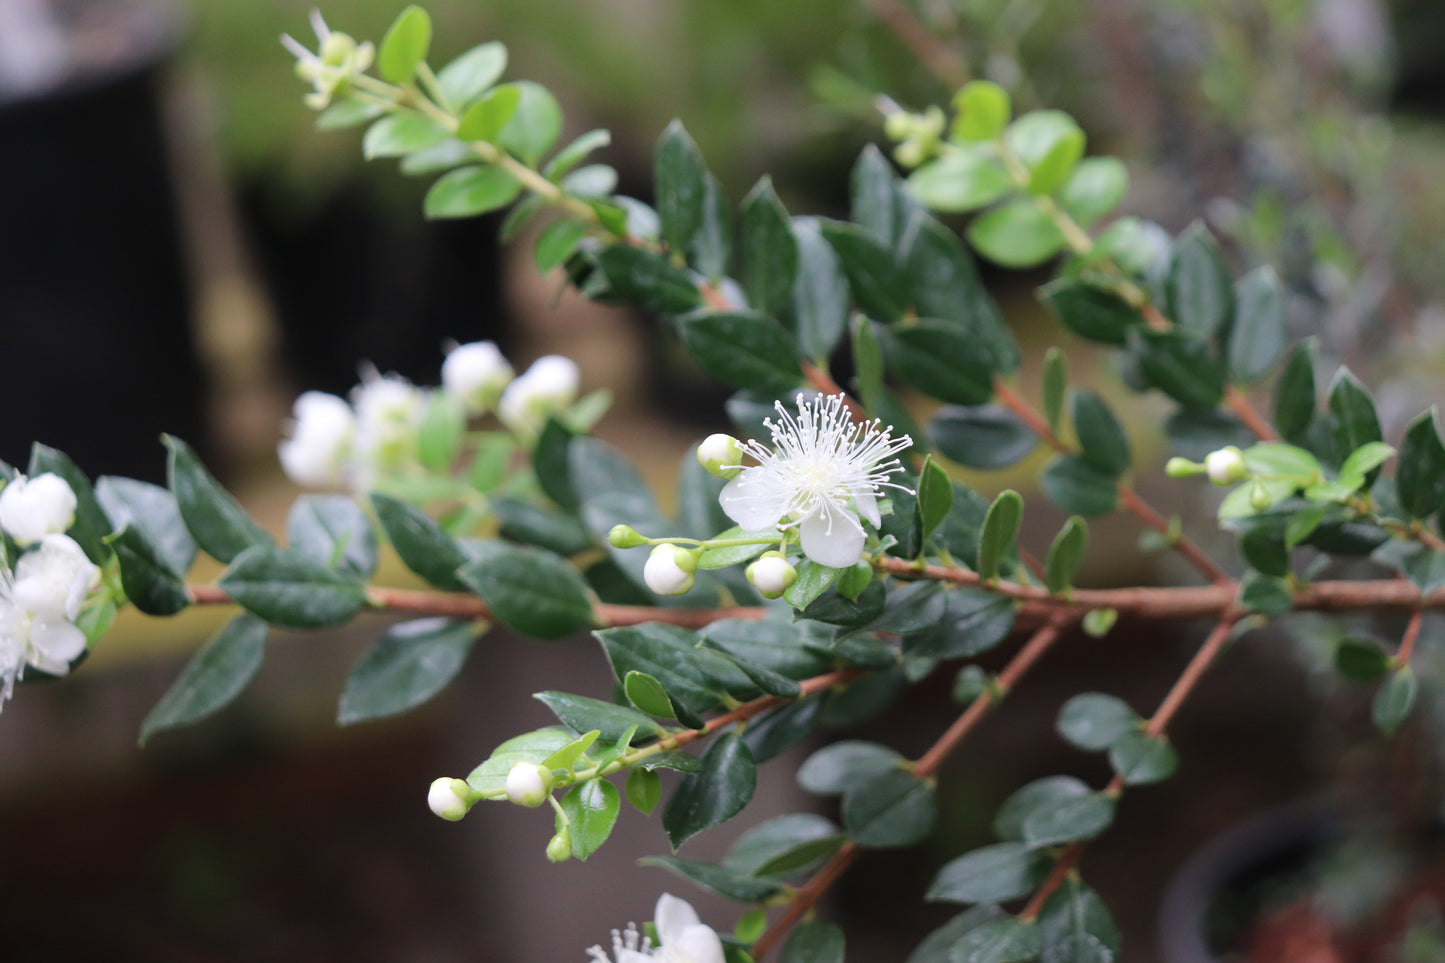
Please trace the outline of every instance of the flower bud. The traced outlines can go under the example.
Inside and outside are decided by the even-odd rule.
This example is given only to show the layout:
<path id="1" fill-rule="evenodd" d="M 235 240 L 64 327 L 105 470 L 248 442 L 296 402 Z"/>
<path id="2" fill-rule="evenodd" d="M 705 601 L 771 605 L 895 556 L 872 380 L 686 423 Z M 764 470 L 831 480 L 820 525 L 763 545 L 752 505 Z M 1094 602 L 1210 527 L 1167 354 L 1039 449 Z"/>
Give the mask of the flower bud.
<path id="1" fill-rule="evenodd" d="M 535 361 L 527 371 L 507 385 L 497 404 L 497 413 L 502 422 L 518 434 L 535 435 L 549 415 L 565 410 L 575 399 L 579 383 L 579 374 L 576 364 L 569 359 L 558 355 L 549 355 Z"/>
<path id="2" fill-rule="evenodd" d="M 448 777 L 442 777 L 433 781 L 428 792 L 428 805 L 435 814 L 450 821 L 457 821 L 465 816 L 475 801 L 476 796 L 464 780 Z"/>
<path id="3" fill-rule="evenodd" d="M 609 541 L 612 546 L 619 549 L 625 549 L 637 547 L 647 544 L 649 540 L 633 528 L 624 524 L 617 524 L 609 531 Z"/>
<path id="4" fill-rule="evenodd" d="M 363 373 L 363 381 L 351 391 L 351 398 L 356 414 L 356 430 L 355 449 L 365 468 L 369 470 L 399 468 L 413 459 L 426 406 L 423 392 L 401 377 L 393 375 L 383 376 L 371 369 Z"/>
<path id="5" fill-rule="evenodd" d="M 549 861 L 556 863 L 561 863 L 570 859 L 572 852 L 570 834 L 567 828 L 564 828 L 551 838 L 546 848 L 546 855 Z"/>
<path id="6" fill-rule="evenodd" d="M 1165 465 L 1165 474 L 1172 478 L 1187 478 L 1206 472 L 1205 466 L 1181 457 L 1171 457 Z"/>
<path id="7" fill-rule="evenodd" d="M 894 151 L 894 157 L 900 165 L 906 168 L 912 168 L 920 166 L 925 159 L 925 151 L 923 146 L 918 140 L 910 139 L 898 145 Z"/>
<path id="8" fill-rule="evenodd" d="M 693 587 L 698 554 L 681 548 L 673 543 L 664 543 L 654 548 L 644 567 L 644 580 L 650 590 L 659 595 L 682 595 Z"/>
<path id="9" fill-rule="evenodd" d="M 338 396 L 317 391 L 307 391 L 297 398 L 293 408 L 294 419 L 290 428 L 290 436 L 279 443 L 277 453 L 284 471 L 294 483 L 307 487 L 334 487 L 345 482 L 347 464 L 356 430 L 356 418 L 350 406 Z"/>
<path id="10" fill-rule="evenodd" d="M 1262 511 L 1269 508 L 1272 503 L 1271 495 L 1263 484 L 1257 481 L 1251 486 L 1250 497 L 1250 505 L 1257 511 Z"/>
<path id="11" fill-rule="evenodd" d="M 52 473 L 47 473 L 31 478 L 17 474 L 0 492 L 0 526 L 22 547 L 39 541 L 47 535 L 64 533 L 73 523 L 78 502 L 75 493 L 64 479 Z"/>
<path id="12" fill-rule="evenodd" d="M 797 580 L 797 571 L 780 552 L 773 551 L 766 553 L 747 567 L 745 574 L 748 580 L 760 594 L 769 599 L 780 598 Z"/>
<path id="13" fill-rule="evenodd" d="M 512 767 L 506 778 L 505 789 L 509 800 L 515 804 L 529 808 L 539 807 L 546 801 L 552 786 L 552 776 L 550 770 L 533 763 L 519 762 Z"/>
<path id="14" fill-rule="evenodd" d="M 912 115 L 900 110 L 889 114 L 884 121 L 884 133 L 891 140 L 900 141 L 909 137 L 912 131 L 914 122 Z"/>
<path id="15" fill-rule="evenodd" d="M 462 403 L 470 415 L 481 414 L 495 407 L 503 391 L 514 378 L 513 368 L 492 341 L 482 341 L 457 346 L 448 353 L 441 367 L 442 384 L 446 393 Z"/>
<path id="16" fill-rule="evenodd" d="M 99 586 L 101 573 L 75 541 L 64 534 L 48 534 L 43 537 L 38 548 L 22 555 L 15 566 L 12 596 L 15 603 L 35 616 L 59 618 L 74 621 L 78 616 L 89 593 Z"/>
<path id="17" fill-rule="evenodd" d="M 320 59 L 326 66 L 342 66 L 357 50 L 357 43 L 350 35 L 340 32 L 333 32 L 321 42 L 319 53 Z"/>
<path id="18" fill-rule="evenodd" d="M 1205 461 L 1205 470 L 1211 482 L 1218 486 L 1229 486 L 1242 480 L 1248 474 L 1242 453 L 1237 447 L 1229 446 L 1207 454 Z"/>
<path id="19" fill-rule="evenodd" d="M 713 476 L 730 479 L 741 472 L 743 454 L 740 442 L 735 437 L 722 433 L 716 433 L 707 437 L 697 448 L 697 457 L 700 464 Z"/>

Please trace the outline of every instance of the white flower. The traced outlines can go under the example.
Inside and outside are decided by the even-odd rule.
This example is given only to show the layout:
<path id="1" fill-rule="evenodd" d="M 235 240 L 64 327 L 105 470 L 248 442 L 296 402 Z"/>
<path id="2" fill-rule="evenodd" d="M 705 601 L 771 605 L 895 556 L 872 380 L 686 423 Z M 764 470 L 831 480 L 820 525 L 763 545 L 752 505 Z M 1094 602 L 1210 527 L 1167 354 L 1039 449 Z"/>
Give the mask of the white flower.
<path id="1" fill-rule="evenodd" d="M 1242 452 L 1233 445 L 1209 453 L 1205 459 L 1205 468 L 1207 475 L 1212 483 L 1219 486 L 1228 486 L 1242 480 L 1248 471 Z"/>
<path id="2" fill-rule="evenodd" d="M 442 385 L 447 394 L 461 402 L 470 414 L 481 414 L 491 409 L 514 376 L 513 368 L 492 341 L 483 341 L 456 346 L 447 354 L 441 369 Z"/>
<path id="3" fill-rule="evenodd" d="M 503 392 L 497 406 L 497 413 L 501 421 L 519 435 L 536 435 L 548 416 L 566 409 L 575 399 L 579 385 L 579 372 L 575 363 L 563 356 L 549 355 L 538 359 L 520 376 L 511 381 Z"/>
<path id="4" fill-rule="evenodd" d="M 313 85 L 314 90 L 304 98 L 306 104 L 316 110 L 324 109 L 333 97 L 353 76 L 364 73 L 373 62 L 375 50 L 370 42 L 359 44 L 348 34 L 330 30 L 318 10 L 313 10 L 310 20 L 318 42 L 318 51 L 314 53 L 289 35 L 282 34 L 281 43 L 297 58 L 296 71 L 299 77 Z"/>
<path id="5" fill-rule="evenodd" d="M 58 475 L 47 473 L 31 478 L 19 473 L 0 491 L 0 525 L 19 544 L 23 546 L 37 542 L 47 535 L 63 533 L 73 524 L 77 502 L 77 497 L 67 482 Z"/>
<path id="6" fill-rule="evenodd" d="M 278 444 L 278 456 L 284 471 L 293 482 L 306 487 L 332 487 L 342 484 L 346 477 L 346 468 L 356 430 L 356 417 L 349 405 L 338 396 L 317 391 L 306 391 L 294 403 L 290 436 Z"/>
<path id="7" fill-rule="evenodd" d="M 540 765 L 527 762 L 518 762 L 509 771 L 505 781 L 505 789 L 508 799 L 515 804 L 529 808 L 535 808 L 542 805 L 546 800 L 552 784 L 551 773 Z"/>
<path id="8" fill-rule="evenodd" d="M 671 543 L 656 545 L 644 566 L 643 578 L 648 588 L 658 595 L 683 595 L 693 587 L 697 561 L 696 554 Z"/>
<path id="9" fill-rule="evenodd" d="M 431 783 L 428 794 L 428 806 L 435 814 L 451 821 L 457 821 L 465 816 L 473 803 L 472 794 L 464 781 L 450 777 L 440 777 Z M 465 797 L 458 790 L 462 788 L 468 789 Z"/>
<path id="10" fill-rule="evenodd" d="M 713 929 L 701 923 L 695 910 L 684 900 L 665 893 L 659 899 L 655 909 L 654 920 L 661 945 L 654 948 L 649 939 L 641 935 L 635 925 L 630 923 L 625 931 L 612 931 L 613 955 L 609 956 L 600 946 L 592 946 L 587 952 L 589 959 L 598 963 L 708 963 L 723 963 L 724 955 L 721 940 Z"/>
<path id="11" fill-rule="evenodd" d="M 854 424 L 845 405 L 845 395 L 797 397 L 798 417 L 776 404 L 782 422 L 764 421 L 772 435 L 772 449 L 755 441 L 745 442 L 742 449 L 760 463 L 744 470 L 723 488 L 719 501 L 726 514 L 746 530 L 764 530 L 773 526 L 797 528 L 803 553 L 819 564 L 840 569 L 860 560 L 866 539 L 858 515 L 876 526 L 881 522 L 877 501 L 883 487 L 903 488 L 887 480 L 903 467 L 893 456 L 912 445 L 907 435 L 894 439 L 878 420 Z"/>
<path id="12" fill-rule="evenodd" d="M 35 615 L 75 621 L 88 594 L 99 585 L 101 570 L 92 563 L 74 540 L 64 534 L 49 534 L 42 539 L 38 548 L 22 555 L 16 566 L 11 593 L 15 604 Z"/>
<path id="13" fill-rule="evenodd" d="M 0 566 L 0 705 L 10 698 L 15 683 L 29 665 L 52 675 L 64 675 L 87 646 L 86 635 L 73 621 L 78 616 L 87 595 L 98 585 L 100 573 L 69 536 L 52 534 L 43 538 L 40 548 L 21 557 L 15 574 Z"/>
<path id="14" fill-rule="evenodd" d="M 381 376 L 373 367 L 363 371 L 363 381 L 351 391 L 351 399 L 355 409 L 357 422 L 355 449 L 364 474 L 370 471 L 398 468 L 414 458 L 420 425 L 425 409 L 425 398 L 423 392 L 404 379 L 394 375 Z"/>

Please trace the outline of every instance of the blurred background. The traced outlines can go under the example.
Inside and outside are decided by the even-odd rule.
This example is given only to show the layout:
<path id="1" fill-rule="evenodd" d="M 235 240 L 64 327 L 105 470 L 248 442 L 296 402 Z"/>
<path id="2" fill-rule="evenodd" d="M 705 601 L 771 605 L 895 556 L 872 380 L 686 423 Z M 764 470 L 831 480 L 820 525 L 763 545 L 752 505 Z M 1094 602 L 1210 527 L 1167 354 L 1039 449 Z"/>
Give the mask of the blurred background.
<path id="1" fill-rule="evenodd" d="M 308 38 L 308 3 L 279 0 L 0 0 L 0 420 L 0 459 L 23 465 L 32 439 L 66 450 L 87 471 L 163 481 L 162 430 L 187 438 L 273 531 L 295 494 L 273 456 L 282 421 L 300 390 L 346 391 L 363 359 L 427 385 L 437 382 L 444 340 L 496 339 L 516 364 L 558 350 L 580 362 L 585 389 L 607 387 L 618 399 L 598 433 L 623 445 L 662 490 L 687 444 L 721 426 L 724 389 L 688 367 L 650 319 L 584 303 L 532 269 L 527 242 L 498 246 L 496 218 L 428 224 L 419 211 L 426 183 L 362 161 L 356 132 L 317 133 L 278 35 Z M 1175 230 L 1203 215 L 1226 243 L 1236 269 L 1271 262 L 1288 283 L 1294 332 L 1319 336 L 1325 362 L 1348 362 L 1375 390 L 1388 438 L 1437 394 L 1445 352 L 1445 177 L 1445 10 L 1433 0 L 789 0 L 432 0 L 435 63 L 491 38 L 509 45 L 510 75 L 546 83 L 568 111 L 567 134 L 607 126 L 623 193 L 648 197 L 654 139 L 672 116 L 682 118 L 734 200 L 766 172 L 793 213 L 845 214 L 848 170 L 862 144 L 882 141 L 875 95 L 921 110 L 975 76 L 1009 87 L 1021 109 L 1058 106 L 1078 116 L 1096 151 L 1123 157 L 1134 184 L 1125 209 Z M 605 660 L 587 639 L 537 646 L 495 633 L 443 697 L 400 720 L 336 729 L 333 706 L 349 667 L 380 628 L 373 619 L 341 631 L 274 637 L 258 681 L 216 720 L 135 748 L 138 723 L 224 613 L 198 612 L 163 621 L 128 614 L 72 680 L 21 689 L 0 720 L 0 957 L 9 960 L 578 960 L 613 927 L 648 917 L 661 889 L 697 894 L 632 860 L 666 846 L 660 828 L 632 812 L 591 865 L 549 866 L 542 855 L 551 824 L 508 806 L 482 810 L 456 826 L 431 817 L 422 800 L 432 777 L 466 772 L 505 737 L 551 720 L 527 694 L 548 687 L 606 696 Z M 1435 770 L 1433 728 L 1418 726 L 1383 749 L 1368 730 L 1366 697 L 1325 681 L 1315 647 L 1281 636 L 1239 648 L 1179 723 L 1180 776 L 1126 797 L 1119 826 L 1091 850 L 1084 872 L 1117 912 L 1129 961 L 1155 960 L 1185 923 L 1160 915 L 1162 893 L 1201 842 L 1241 819 L 1350 779 L 1372 803 Z M 1107 641 L 1065 645 L 943 773 L 944 813 L 931 844 L 902 855 L 876 854 L 836 888 L 824 912 L 849 925 L 850 961 L 897 961 L 949 911 L 919 901 L 936 866 L 984 841 L 995 806 L 1025 780 L 1062 771 L 1103 778 L 1050 732 L 1059 703 L 1080 689 L 1103 688 L 1151 709 L 1198 640 L 1192 629 L 1122 625 Z M 1191 578 L 1168 560 L 1131 551 L 1137 532 L 1124 520 L 1097 526 L 1090 578 L 1101 584 Z M 953 715 L 944 678 L 869 730 L 907 753 L 920 751 Z M 1024 344 L 1037 350 L 1066 336 L 1039 313 L 1030 275 L 987 274 Z M 336 0 L 322 9 L 332 27 L 377 40 L 402 3 Z M 764 768 L 754 817 L 818 805 L 791 784 L 797 755 Z M 1162 411 L 1130 403 L 1133 444 L 1163 459 Z M 1074 375 L 1119 395 L 1108 360 L 1069 344 Z M 716 856 L 743 827 L 724 826 L 688 847 L 693 858 Z M 1015 472 L 968 479 L 986 493 L 1028 484 L 1029 461 Z M 1047 539 L 1061 520 L 1039 501 L 1025 538 Z M 705 918 L 725 930 L 734 910 L 699 896 Z M 1181 507 L 1206 543 L 1208 505 Z"/>

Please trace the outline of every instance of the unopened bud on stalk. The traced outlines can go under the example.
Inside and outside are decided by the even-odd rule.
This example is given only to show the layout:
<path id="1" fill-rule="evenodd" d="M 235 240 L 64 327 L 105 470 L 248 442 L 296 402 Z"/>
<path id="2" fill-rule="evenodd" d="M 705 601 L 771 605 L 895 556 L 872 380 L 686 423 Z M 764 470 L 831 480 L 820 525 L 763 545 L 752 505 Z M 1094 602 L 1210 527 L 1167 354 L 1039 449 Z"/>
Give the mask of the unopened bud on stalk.
<path id="1" fill-rule="evenodd" d="M 1266 487 L 1261 482 L 1255 482 L 1250 491 L 1250 504 L 1257 511 L 1262 511 L 1269 508 L 1272 503 L 1272 499 Z"/>
<path id="2" fill-rule="evenodd" d="M 716 433 L 709 436 L 698 446 L 697 455 L 700 464 L 711 474 L 717 477 L 728 479 L 735 477 L 742 469 L 743 454 L 741 444 L 737 438 L 723 433 Z"/>
<path id="3" fill-rule="evenodd" d="M 435 814 L 450 821 L 458 821 L 466 815 L 475 801 L 476 796 L 465 781 L 451 777 L 442 777 L 433 781 L 428 792 L 428 805 Z"/>
<path id="4" fill-rule="evenodd" d="M 529 808 L 540 807 L 546 800 L 552 786 L 552 776 L 550 770 L 533 763 L 519 762 L 512 767 L 506 778 L 505 789 L 509 800 L 515 804 Z"/>
<path id="5" fill-rule="evenodd" d="M 447 394 L 461 402 L 470 415 L 478 415 L 495 408 L 504 390 L 514 377 L 514 369 L 492 341 L 481 341 L 458 346 L 450 350 L 442 364 L 441 373 L 443 387 Z"/>
<path id="6" fill-rule="evenodd" d="M 612 546 L 619 549 L 625 549 L 637 547 L 647 544 L 649 540 L 630 526 L 623 524 L 617 524 L 609 531 L 609 541 Z"/>
<path id="7" fill-rule="evenodd" d="M 650 590 L 659 595 L 683 595 L 693 587 L 699 552 L 684 549 L 672 543 L 664 543 L 654 548 L 644 567 L 644 580 Z"/>
<path id="8" fill-rule="evenodd" d="M 1244 479 L 1247 473 L 1247 469 L 1242 453 L 1237 447 L 1229 446 L 1210 453 L 1205 460 L 1205 468 L 1210 481 L 1217 486 L 1227 486 L 1232 485 Z"/>
<path id="9" fill-rule="evenodd" d="M 564 828 L 551 838 L 546 848 L 546 855 L 549 861 L 556 863 L 564 862 L 570 859 L 572 850 L 569 830 Z"/>
<path id="10" fill-rule="evenodd" d="M 769 599 L 780 598 L 797 580 L 797 571 L 781 552 L 773 551 L 766 553 L 747 567 L 745 574 L 748 580 L 760 594 Z"/>
<path id="11" fill-rule="evenodd" d="M 1165 465 L 1165 474 L 1172 478 L 1186 478 L 1195 476 L 1206 472 L 1206 466 L 1182 457 L 1171 457 Z"/>

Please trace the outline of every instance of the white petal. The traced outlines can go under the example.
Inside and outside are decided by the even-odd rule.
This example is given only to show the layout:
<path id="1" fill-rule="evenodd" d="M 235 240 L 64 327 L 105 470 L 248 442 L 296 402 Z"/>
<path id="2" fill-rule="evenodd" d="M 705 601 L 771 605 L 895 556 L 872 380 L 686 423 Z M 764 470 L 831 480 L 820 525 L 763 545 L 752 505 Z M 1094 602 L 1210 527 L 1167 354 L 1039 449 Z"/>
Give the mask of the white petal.
<path id="1" fill-rule="evenodd" d="M 668 952 L 667 959 L 674 960 L 678 963 L 724 963 L 724 954 L 722 944 L 714 930 L 705 925 L 697 924 L 685 928 L 677 939 L 670 943 L 664 942 L 663 948 Z"/>
<path id="2" fill-rule="evenodd" d="M 771 527 L 779 521 L 784 513 L 785 503 L 768 491 L 765 474 L 757 467 L 746 469 L 726 484 L 719 495 L 719 502 L 725 513 L 745 530 L 763 530 Z"/>
<path id="3" fill-rule="evenodd" d="M 852 493 L 853 500 L 863 518 L 876 528 L 881 524 L 881 517 L 875 496 L 871 491 L 863 488 L 856 488 Z"/>
<path id="4" fill-rule="evenodd" d="M 696 912 L 690 904 L 684 900 L 664 892 L 659 898 L 654 911 L 654 920 L 661 943 L 665 946 L 681 940 L 686 930 L 690 927 L 699 925 L 700 921 Z"/>
<path id="5" fill-rule="evenodd" d="M 655 958 L 645 953 L 635 950 L 623 948 L 617 951 L 616 959 L 616 963 L 656 963 Z"/>
<path id="6" fill-rule="evenodd" d="M 52 675 L 66 675 L 69 670 L 69 664 L 85 650 L 87 641 L 83 632 L 72 623 L 59 619 L 36 618 L 32 621 L 30 638 L 31 648 L 28 659 L 31 664 Z"/>
<path id="7" fill-rule="evenodd" d="M 838 568 L 850 567 L 861 559 L 866 535 L 856 517 L 844 510 L 835 509 L 828 513 L 825 509 L 810 515 L 801 522 L 799 529 L 801 547 L 808 558 L 822 565 Z"/>

